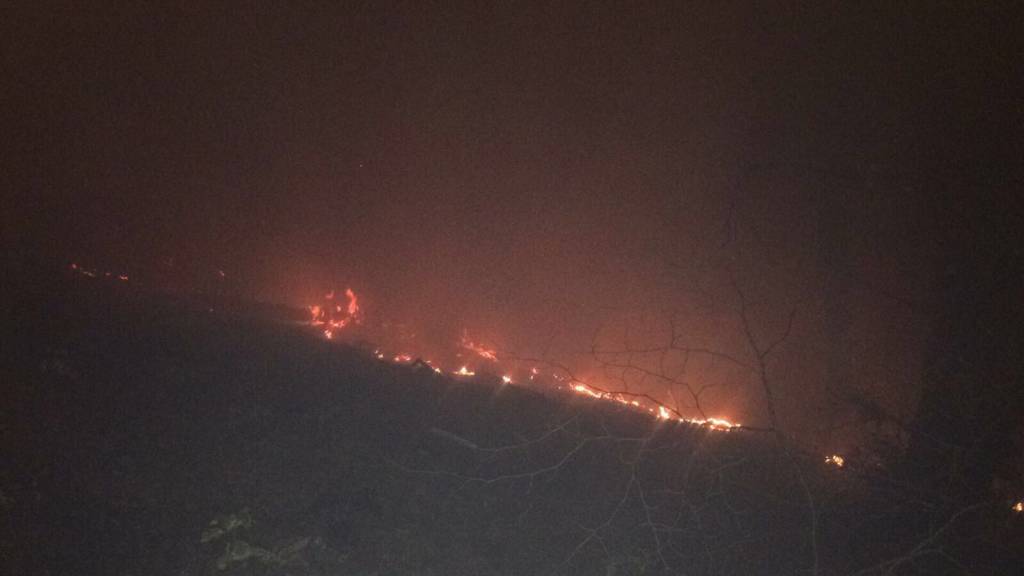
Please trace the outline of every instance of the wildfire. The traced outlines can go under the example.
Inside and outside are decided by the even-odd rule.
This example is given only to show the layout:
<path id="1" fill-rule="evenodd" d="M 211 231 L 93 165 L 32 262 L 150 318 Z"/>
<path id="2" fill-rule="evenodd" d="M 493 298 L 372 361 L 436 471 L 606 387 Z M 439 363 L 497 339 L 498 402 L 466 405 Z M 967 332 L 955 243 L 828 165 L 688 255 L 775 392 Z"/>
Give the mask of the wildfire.
<path id="1" fill-rule="evenodd" d="M 348 302 L 346 306 L 330 302 L 323 305 L 313 305 L 308 307 L 311 317 L 311 324 L 318 326 L 324 325 L 334 329 L 341 329 L 353 323 L 360 323 L 362 318 L 357 296 L 351 288 L 346 288 L 345 292 Z M 333 301 L 336 295 L 333 290 L 324 295 L 324 301 Z"/>
<path id="2" fill-rule="evenodd" d="M 498 359 L 496 351 L 488 348 L 480 344 L 475 343 L 468 338 L 467 334 L 464 331 L 460 343 L 463 348 L 473 352 L 479 356 L 488 360 L 496 362 Z"/>
<path id="3" fill-rule="evenodd" d="M 349 301 L 347 307 L 347 312 L 350 317 L 357 318 L 360 316 L 360 310 L 357 297 L 353 290 L 350 288 L 346 288 L 345 294 Z"/>
<path id="4" fill-rule="evenodd" d="M 116 279 L 123 282 L 129 281 L 129 276 L 126 274 L 116 273 L 109 271 L 105 271 L 101 273 L 96 269 L 92 269 L 86 268 L 72 261 L 67 268 L 83 276 L 94 278 L 104 277 L 105 278 Z"/>
<path id="5" fill-rule="evenodd" d="M 660 420 L 681 422 L 717 431 L 729 431 L 741 428 L 741 424 L 721 418 L 686 418 L 664 405 L 629 394 L 607 392 L 574 378 L 569 378 L 557 372 L 542 375 L 540 369 L 535 366 L 529 369 L 528 382 L 544 382 L 543 378 L 551 378 L 547 382 L 563 389 L 598 400 L 614 402 L 632 409 L 641 410 Z M 324 295 L 325 304 L 309 306 L 310 324 L 321 328 L 323 336 L 329 340 L 335 339 L 339 331 L 353 323 L 360 323 L 362 316 L 358 298 L 354 291 L 347 287 L 344 293 L 348 301 L 345 306 L 335 301 L 336 293 L 332 290 Z M 439 375 L 447 371 L 428 360 L 424 361 L 409 353 L 386 354 L 380 349 L 374 349 L 373 356 L 379 360 L 419 367 L 420 363 Z M 456 346 L 471 352 L 487 361 L 501 364 L 496 350 L 473 341 L 465 330 Z M 452 376 L 466 378 L 474 377 L 478 372 L 469 364 L 465 364 L 449 372 Z M 502 384 L 514 384 L 513 374 L 507 373 L 500 377 Z M 842 458 L 836 455 L 826 461 L 842 467 Z"/>
<path id="6" fill-rule="evenodd" d="M 838 468 L 844 467 L 845 463 L 845 459 L 840 455 L 837 454 L 833 454 L 825 458 L 825 462 Z"/>
<path id="7" fill-rule="evenodd" d="M 719 418 L 696 419 L 692 418 L 676 417 L 671 410 L 660 404 L 653 408 L 649 408 L 648 412 L 653 413 L 660 420 L 672 420 L 719 431 L 728 431 L 742 427 L 742 424 Z M 640 402 L 634 399 L 630 399 L 620 394 L 615 394 L 598 391 L 581 382 L 574 382 L 569 389 L 577 393 L 601 400 L 609 400 L 636 408 L 642 408 Z"/>
<path id="8" fill-rule="evenodd" d="M 128 274 L 118 274 L 108 271 L 101 273 L 95 269 L 87 269 L 77 263 L 79 262 L 73 262 L 68 265 L 68 269 L 88 278 L 109 278 L 112 280 L 116 279 L 122 282 L 128 282 Z"/>

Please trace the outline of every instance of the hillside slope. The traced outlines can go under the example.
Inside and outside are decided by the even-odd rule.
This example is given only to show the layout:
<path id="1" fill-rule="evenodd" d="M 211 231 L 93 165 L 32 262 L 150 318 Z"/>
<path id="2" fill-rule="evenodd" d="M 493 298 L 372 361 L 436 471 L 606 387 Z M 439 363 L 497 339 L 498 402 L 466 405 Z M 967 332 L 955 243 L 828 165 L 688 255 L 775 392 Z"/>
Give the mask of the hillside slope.
<path id="1" fill-rule="evenodd" d="M 806 500 L 789 461 L 780 457 L 765 434 L 714 431 L 657 420 L 612 404 L 504 385 L 496 378 L 456 379 L 377 360 L 372 354 L 321 338 L 301 325 L 287 323 L 288 311 L 196 297 L 172 298 L 125 286 L 36 271 L 8 293 L 9 316 L 4 323 L 2 437 L 3 569 L 8 574 L 667 574 L 797 574 L 809 568 L 812 556 Z M 818 524 L 818 560 L 823 566 L 848 567 L 875 551 L 855 544 L 839 503 L 835 517 Z M 820 495 L 818 513 L 853 484 L 836 471 L 804 463 L 805 481 Z"/>

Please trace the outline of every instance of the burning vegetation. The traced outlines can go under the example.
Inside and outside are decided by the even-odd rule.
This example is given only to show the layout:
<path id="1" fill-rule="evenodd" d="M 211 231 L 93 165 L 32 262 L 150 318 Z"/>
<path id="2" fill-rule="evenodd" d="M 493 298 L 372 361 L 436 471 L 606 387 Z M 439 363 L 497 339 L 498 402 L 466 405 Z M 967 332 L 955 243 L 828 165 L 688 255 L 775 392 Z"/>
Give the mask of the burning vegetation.
<path id="1" fill-rule="evenodd" d="M 615 391 L 589 383 L 572 376 L 566 377 L 563 370 L 552 370 L 541 380 L 542 370 L 537 366 L 530 366 L 524 375 L 528 374 L 526 382 L 546 382 L 554 390 L 564 390 L 598 400 L 618 404 L 647 413 L 660 420 L 670 420 L 689 424 L 717 431 L 730 431 L 743 428 L 742 424 L 718 417 L 687 417 L 649 395 Z M 501 374 L 500 379 L 503 384 L 516 384 L 515 372 L 523 372 L 522 361 L 515 359 L 507 366 L 495 348 L 473 340 L 467 330 L 463 330 L 459 341 L 454 344 L 455 357 L 464 357 L 463 351 L 469 353 L 468 361 L 457 368 L 446 368 L 430 360 L 422 360 L 417 354 L 407 351 L 388 353 L 376 348 L 373 354 L 380 360 L 388 359 L 397 364 L 409 364 L 419 362 L 430 367 L 435 373 L 467 378 L 476 376 L 479 371 Z M 326 293 L 322 303 L 308 306 L 311 317 L 309 324 L 320 331 L 327 340 L 336 339 L 342 329 L 362 323 L 363 317 L 358 297 L 351 288 L 346 288 L 344 293 L 348 303 L 335 302 L 335 290 Z M 409 343 L 436 350 L 440 343 Z"/>

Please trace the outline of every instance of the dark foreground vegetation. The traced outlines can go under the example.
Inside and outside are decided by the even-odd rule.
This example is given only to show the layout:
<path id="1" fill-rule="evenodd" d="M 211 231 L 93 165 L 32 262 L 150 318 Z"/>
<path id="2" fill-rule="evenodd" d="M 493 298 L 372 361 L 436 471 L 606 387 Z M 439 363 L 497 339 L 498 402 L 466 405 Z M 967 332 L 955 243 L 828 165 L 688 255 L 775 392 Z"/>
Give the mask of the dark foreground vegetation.
<path id="1" fill-rule="evenodd" d="M 775 436 L 761 432 L 721 432 L 659 422 L 613 405 L 501 384 L 488 376 L 462 381 L 376 360 L 369 352 L 323 340 L 294 323 L 285 309 L 241 305 L 214 298 L 158 296 L 128 285 L 72 277 L 57 271 L 19 267 L 10 272 L 19 279 L 4 298 L 9 307 L 3 324 L 0 495 L 0 572 L 7 574 L 201 575 L 206 574 L 440 575 L 823 574 L 1017 574 L 1024 558 L 1024 525 L 999 494 L 987 493 L 970 500 L 921 485 L 903 472 L 899 451 L 837 468 L 823 463 L 821 456 L 780 450 Z"/>

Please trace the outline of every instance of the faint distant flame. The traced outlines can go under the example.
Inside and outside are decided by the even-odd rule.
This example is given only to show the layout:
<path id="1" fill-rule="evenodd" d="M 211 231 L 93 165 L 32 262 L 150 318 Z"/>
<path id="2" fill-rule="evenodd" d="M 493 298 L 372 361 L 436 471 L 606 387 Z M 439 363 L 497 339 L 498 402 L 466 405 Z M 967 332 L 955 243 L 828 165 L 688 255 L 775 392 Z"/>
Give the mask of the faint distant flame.
<path id="1" fill-rule="evenodd" d="M 825 458 L 825 463 L 833 465 L 839 468 L 844 467 L 845 463 L 845 459 L 841 455 L 833 454 Z"/>
<path id="2" fill-rule="evenodd" d="M 459 376 L 474 376 L 475 372 L 468 369 L 468 367 L 464 365 L 457 370 L 452 373 Z"/>
<path id="3" fill-rule="evenodd" d="M 1021 513 L 1024 512 L 1024 500 L 1019 500 L 1012 506 L 1012 510 L 1017 513 Z"/>
<path id="4" fill-rule="evenodd" d="M 116 273 L 109 271 L 105 271 L 101 273 L 96 269 L 88 269 L 74 262 L 69 264 L 69 269 L 83 276 L 91 278 L 101 278 L 99 277 L 114 279 L 124 282 L 129 281 L 129 275 L 121 273 Z"/>
<path id="5" fill-rule="evenodd" d="M 496 362 L 498 359 L 496 351 L 481 344 L 476 343 L 469 339 L 468 335 L 464 331 L 460 342 L 460 346 L 465 349 L 473 352 L 479 356 L 488 360 Z"/>
<path id="6" fill-rule="evenodd" d="M 347 307 L 347 311 L 350 317 L 357 318 L 360 313 L 360 309 L 358 305 L 358 300 L 356 295 L 351 288 L 346 288 L 345 292 L 347 297 L 349 301 Z"/>

